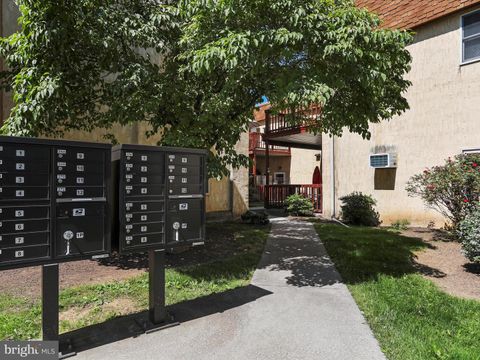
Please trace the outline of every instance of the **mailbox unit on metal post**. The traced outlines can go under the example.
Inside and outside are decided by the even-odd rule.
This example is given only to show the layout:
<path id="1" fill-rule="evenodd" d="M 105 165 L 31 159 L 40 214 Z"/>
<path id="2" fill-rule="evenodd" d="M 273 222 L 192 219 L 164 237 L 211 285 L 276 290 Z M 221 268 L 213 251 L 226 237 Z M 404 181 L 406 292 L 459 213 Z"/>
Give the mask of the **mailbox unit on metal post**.
<path id="1" fill-rule="evenodd" d="M 108 256 L 110 252 L 110 219 L 108 205 L 109 199 L 111 146 L 104 144 L 96 144 L 68 141 L 10 137 L 0 137 L 0 268 L 13 268 Z"/>
<path id="2" fill-rule="evenodd" d="M 169 320 L 165 305 L 165 249 L 179 246 L 203 244 L 205 233 L 205 215 L 204 206 L 206 185 L 206 152 L 201 150 L 137 145 L 121 145 L 113 148 L 112 157 L 115 191 L 118 201 L 114 206 L 114 213 L 118 214 L 113 227 L 113 246 L 120 254 L 149 251 L 149 291 L 150 299 L 149 324 L 147 320 L 142 324 L 146 332 L 177 324 Z"/>
<path id="3" fill-rule="evenodd" d="M 59 340 L 58 297 L 59 292 L 58 263 L 76 260 L 105 257 L 109 256 L 111 245 L 111 229 L 109 207 L 111 167 L 111 145 L 103 144 L 0 136 L 0 269 L 6 269 L 37 265 L 42 265 L 42 331 L 44 340 Z M 65 354 L 65 344 L 60 344 L 61 353 Z M 67 343 L 67 352 L 71 351 Z"/>

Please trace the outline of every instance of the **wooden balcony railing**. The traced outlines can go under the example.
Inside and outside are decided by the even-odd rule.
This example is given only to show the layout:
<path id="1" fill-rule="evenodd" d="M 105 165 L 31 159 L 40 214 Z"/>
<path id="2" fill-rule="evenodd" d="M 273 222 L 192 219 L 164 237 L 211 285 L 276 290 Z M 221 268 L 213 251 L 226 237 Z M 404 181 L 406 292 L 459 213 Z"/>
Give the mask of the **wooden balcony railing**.
<path id="1" fill-rule="evenodd" d="M 285 205 L 285 201 L 288 196 L 295 194 L 299 194 L 311 199 L 315 212 L 322 212 L 322 184 L 308 184 L 306 185 L 258 185 L 257 189 L 261 197 L 265 199 L 267 207 L 276 208 L 283 208 Z"/>
<path id="2" fill-rule="evenodd" d="M 294 131 L 303 128 L 308 128 L 312 123 L 316 122 L 321 113 L 321 109 L 320 106 L 313 106 L 308 109 L 304 109 L 292 111 L 284 111 L 276 114 L 272 113 L 268 115 L 269 117 L 269 126 L 267 130 L 266 128 L 267 135 L 273 135 L 284 132 Z"/>
<path id="3" fill-rule="evenodd" d="M 249 134 L 249 150 L 250 152 L 254 152 L 256 150 L 266 150 L 266 145 L 265 141 L 264 141 L 261 133 L 252 132 L 250 133 Z M 280 146 L 274 145 L 270 145 L 270 151 L 275 153 L 275 152 L 279 153 L 281 152 L 286 154 L 290 154 L 291 151 L 289 147 Z"/>

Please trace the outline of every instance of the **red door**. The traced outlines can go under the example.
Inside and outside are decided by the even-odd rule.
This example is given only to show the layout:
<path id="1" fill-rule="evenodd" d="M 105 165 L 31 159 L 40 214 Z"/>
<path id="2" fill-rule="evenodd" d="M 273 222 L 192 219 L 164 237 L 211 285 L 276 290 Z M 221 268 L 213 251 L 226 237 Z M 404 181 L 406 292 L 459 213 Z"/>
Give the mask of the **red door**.
<path id="1" fill-rule="evenodd" d="M 314 171 L 313 175 L 312 184 L 322 184 L 322 177 L 321 172 L 319 167 L 317 166 Z"/>

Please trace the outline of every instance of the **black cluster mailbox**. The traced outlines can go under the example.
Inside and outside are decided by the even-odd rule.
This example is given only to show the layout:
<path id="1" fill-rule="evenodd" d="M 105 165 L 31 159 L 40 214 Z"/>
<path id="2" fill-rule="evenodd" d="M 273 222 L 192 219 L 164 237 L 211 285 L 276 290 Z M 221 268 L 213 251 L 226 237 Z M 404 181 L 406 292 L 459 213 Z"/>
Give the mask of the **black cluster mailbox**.
<path id="1" fill-rule="evenodd" d="M 118 223 L 112 228 L 119 233 L 114 236 L 113 246 L 121 253 L 142 252 L 149 250 L 171 248 L 178 246 L 203 244 L 205 236 L 205 203 L 206 181 L 206 151 L 200 150 L 137 145 L 121 145 L 113 148 L 112 159 L 114 166 L 114 172 L 119 180 L 113 182 L 118 185 L 116 210 L 118 214 Z"/>
<path id="2" fill-rule="evenodd" d="M 0 268 L 11 268 L 107 256 L 110 251 L 110 219 L 108 206 L 111 168 L 111 146 L 106 144 L 96 144 L 79 142 L 7 137 L 0 137 Z"/>

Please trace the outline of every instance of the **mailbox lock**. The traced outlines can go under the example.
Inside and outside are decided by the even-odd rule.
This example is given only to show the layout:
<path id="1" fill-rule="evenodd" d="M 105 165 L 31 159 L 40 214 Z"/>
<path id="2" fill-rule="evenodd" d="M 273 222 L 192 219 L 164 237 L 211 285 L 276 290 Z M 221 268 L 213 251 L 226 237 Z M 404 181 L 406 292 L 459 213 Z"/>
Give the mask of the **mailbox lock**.
<path id="1" fill-rule="evenodd" d="M 73 239 L 74 235 L 74 233 L 70 230 L 68 230 L 64 232 L 63 236 L 64 238 L 67 242 L 66 247 L 66 251 L 65 255 L 70 255 L 70 240 Z"/>
<path id="2" fill-rule="evenodd" d="M 178 222 L 174 222 L 173 225 L 173 229 L 176 230 L 180 229 L 180 223 Z"/>

